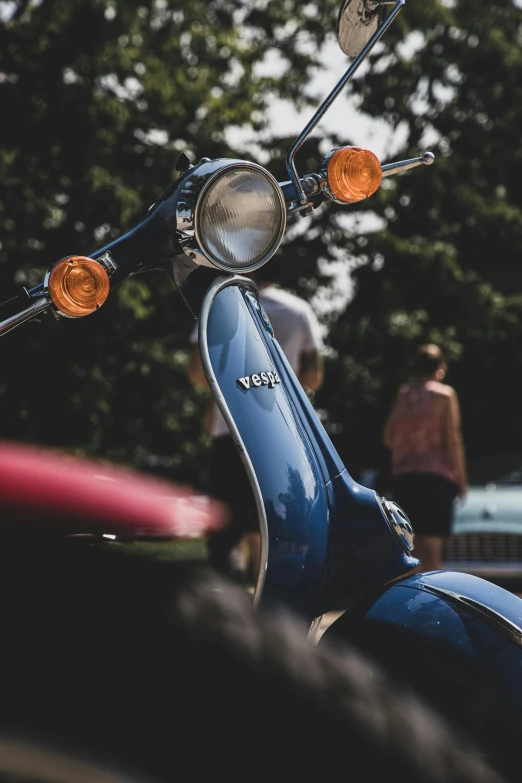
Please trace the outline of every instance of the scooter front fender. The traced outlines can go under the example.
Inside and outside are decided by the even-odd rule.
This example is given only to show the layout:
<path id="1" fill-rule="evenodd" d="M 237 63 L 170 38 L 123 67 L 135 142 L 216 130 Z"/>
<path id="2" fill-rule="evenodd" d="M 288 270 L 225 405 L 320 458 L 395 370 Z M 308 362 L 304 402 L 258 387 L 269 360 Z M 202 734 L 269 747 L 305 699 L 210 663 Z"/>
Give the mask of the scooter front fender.
<path id="1" fill-rule="evenodd" d="M 492 758 L 508 776 L 518 767 L 522 729 L 522 600 L 505 589 L 472 575 L 448 571 L 436 571 L 407 577 L 389 586 L 364 604 L 346 612 L 326 630 L 321 639 L 336 643 L 348 641 L 366 653 L 369 659 L 389 671 L 395 679 L 420 692 L 432 705 L 457 727 L 462 729 L 490 753 Z"/>

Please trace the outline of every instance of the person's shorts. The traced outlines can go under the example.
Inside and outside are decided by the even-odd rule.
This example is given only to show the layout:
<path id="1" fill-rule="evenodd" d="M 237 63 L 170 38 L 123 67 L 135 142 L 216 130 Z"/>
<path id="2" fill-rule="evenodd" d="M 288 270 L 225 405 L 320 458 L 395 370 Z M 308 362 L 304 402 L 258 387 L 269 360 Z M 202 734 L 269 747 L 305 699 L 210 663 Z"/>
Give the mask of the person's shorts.
<path id="1" fill-rule="evenodd" d="M 254 495 L 244 466 L 233 440 L 229 434 L 214 438 L 211 447 L 209 477 L 209 493 L 224 502 L 231 512 L 230 527 L 239 534 L 253 532 L 259 532 L 259 525 Z"/>
<path id="2" fill-rule="evenodd" d="M 441 536 L 445 537 L 450 534 L 453 520 L 454 502 L 458 492 L 458 486 L 442 476 L 422 473 L 411 473 L 393 477 L 392 483 L 393 491 L 393 500 L 402 508 L 409 518 L 415 534 Z"/>

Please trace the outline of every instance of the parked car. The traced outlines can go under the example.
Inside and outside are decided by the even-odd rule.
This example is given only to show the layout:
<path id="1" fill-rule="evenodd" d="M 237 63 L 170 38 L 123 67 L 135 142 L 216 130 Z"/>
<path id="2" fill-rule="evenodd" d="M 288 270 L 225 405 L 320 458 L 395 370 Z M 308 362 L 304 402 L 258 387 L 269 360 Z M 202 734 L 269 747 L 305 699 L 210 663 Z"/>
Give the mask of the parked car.
<path id="1" fill-rule="evenodd" d="M 445 544 L 444 560 L 446 568 L 470 573 L 480 576 L 515 592 L 522 592 L 522 454 L 509 454 L 469 461 L 469 489 L 465 501 L 457 503 L 452 534 Z"/>

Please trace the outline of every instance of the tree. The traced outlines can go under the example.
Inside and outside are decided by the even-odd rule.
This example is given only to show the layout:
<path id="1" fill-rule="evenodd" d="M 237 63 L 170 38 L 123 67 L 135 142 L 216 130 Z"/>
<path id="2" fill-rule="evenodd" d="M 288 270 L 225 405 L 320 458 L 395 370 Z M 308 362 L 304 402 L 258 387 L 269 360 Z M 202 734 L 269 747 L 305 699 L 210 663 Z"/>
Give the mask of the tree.
<path id="1" fill-rule="evenodd" d="M 450 362 L 449 382 L 456 386 L 461 398 L 465 439 L 469 457 L 495 452 L 520 450 L 522 427 L 521 321 L 522 313 L 522 155 L 518 136 L 522 121 L 522 8 L 510 0 L 479 4 L 470 0 L 438 1 L 427 4 L 408 3 L 371 56 L 371 67 L 353 81 L 352 93 L 369 115 L 387 120 L 395 129 L 401 129 L 405 139 L 394 159 L 410 158 L 429 148 L 436 153 L 435 165 L 385 180 L 377 195 L 355 206 L 354 212 L 372 209 L 383 227 L 371 234 L 362 229 L 345 233 L 344 245 L 355 266 L 355 296 L 334 324 L 331 339 L 335 354 L 320 401 L 326 404 L 339 447 L 354 469 L 382 461 L 381 434 L 383 421 L 417 343 L 431 341 L 442 344 Z"/>
<path id="2" fill-rule="evenodd" d="M 250 157 L 249 152 L 229 149 L 227 131 L 233 126 L 264 127 L 267 102 L 274 91 L 302 106 L 307 100 L 303 90 L 325 37 L 335 24 L 335 0 L 320 3 L 245 3 L 238 0 L 159 0 L 141 5 L 123 0 L 57 0 L 53 3 L 35 2 L 0 3 L 0 100 L 3 120 L 0 126 L 0 174 L 3 186 L 0 202 L 0 290 L 4 301 L 15 287 L 37 285 L 53 262 L 72 253 L 88 255 L 137 221 L 160 193 L 177 177 L 176 161 L 182 150 L 194 161 L 202 157 Z M 143 465 L 158 457 L 180 470 L 197 466 L 202 444 L 200 423 L 204 399 L 196 395 L 185 379 L 186 349 L 191 320 L 167 278 L 151 274 L 121 283 L 101 310 L 83 320 L 55 322 L 52 316 L 19 327 L 1 339 L 0 413 L 3 437 L 33 441 Z M 258 66 L 275 50 L 287 68 L 284 73 L 264 75 Z"/>

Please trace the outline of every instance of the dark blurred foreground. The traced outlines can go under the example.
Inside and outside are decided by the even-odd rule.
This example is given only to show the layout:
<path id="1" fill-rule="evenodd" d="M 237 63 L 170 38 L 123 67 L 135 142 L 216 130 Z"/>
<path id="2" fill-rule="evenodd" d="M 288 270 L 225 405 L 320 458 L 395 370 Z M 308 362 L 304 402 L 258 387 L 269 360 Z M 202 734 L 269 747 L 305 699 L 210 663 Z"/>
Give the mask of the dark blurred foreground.
<path id="1" fill-rule="evenodd" d="M 270 614 L 254 611 L 245 592 L 200 567 L 162 562 L 114 542 L 79 539 L 56 540 L 5 537 L 0 551 L 0 610 L 2 623 L 0 729 L 110 765 L 113 769 L 154 780 L 201 779 L 212 774 L 243 781 L 246 770 L 255 764 L 255 778 L 285 780 L 365 770 L 363 779 L 380 783 L 388 775 L 425 783 L 498 783 L 498 778 L 482 766 L 479 759 L 409 693 L 399 691 L 381 673 L 352 650 L 312 646 L 300 621 L 275 607 Z"/>

